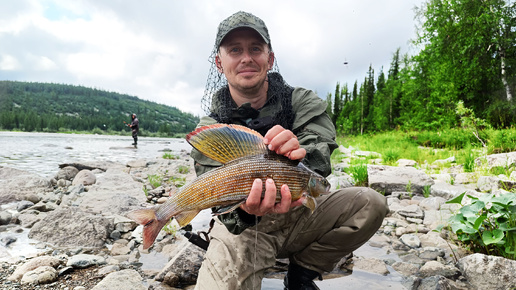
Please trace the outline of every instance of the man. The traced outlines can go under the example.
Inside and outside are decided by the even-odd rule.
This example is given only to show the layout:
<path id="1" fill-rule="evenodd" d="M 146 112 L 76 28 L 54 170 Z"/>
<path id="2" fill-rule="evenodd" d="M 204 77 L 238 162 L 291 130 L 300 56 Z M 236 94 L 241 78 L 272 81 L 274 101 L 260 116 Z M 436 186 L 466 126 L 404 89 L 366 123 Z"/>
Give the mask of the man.
<path id="1" fill-rule="evenodd" d="M 376 232 L 388 210 L 385 197 L 368 188 L 345 188 L 317 198 L 318 206 L 313 213 L 301 206 L 302 199 L 292 203 L 288 185 L 281 185 L 281 202 L 275 203 L 276 191 L 273 179 L 262 180 L 256 179 L 246 202 L 234 211 L 218 217 L 211 231 L 211 240 L 198 276 L 196 289 L 260 289 L 265 270 L 275 265 L 276 258 L 289 258 L 290 264 L 284 282 L 286 289 L 318 289 L 312 280 L 325 272 L 332 271 L 341 258 L 363 245 Z M 256 130 L 262 134 L 269 149 L 294 160 L 300 160 L 313 170 L 325 176 L 331 173 L 330 154 L 337 146 L 335 139 L 335 129 L 326 111 L 326 103 L 312 91 L 288 86 L 279 73 L 267 28 L 260 18 L 245 12 L 237 12 L 220 23 L 211 59 L 212 63 L 202 104 L 208 116 L 201 118 L 199 126 L 217 123 L 231 123 L 243 125 Z M 221 165 L 193 149 L 192 154 L 198 175 Z"/>
<path id="2" fill-rule="evenodd" d="M 135 114 L 133 113 L 131 116 L 132 121 L 131 124 L 127 125 L 132 129 L 132 136 L 134 140 L 134 144 L 133 142 L 132 145 L 137 146 L 137 142 L 138 138 L 137 136 L 139 129 L 139 121 Z"/>

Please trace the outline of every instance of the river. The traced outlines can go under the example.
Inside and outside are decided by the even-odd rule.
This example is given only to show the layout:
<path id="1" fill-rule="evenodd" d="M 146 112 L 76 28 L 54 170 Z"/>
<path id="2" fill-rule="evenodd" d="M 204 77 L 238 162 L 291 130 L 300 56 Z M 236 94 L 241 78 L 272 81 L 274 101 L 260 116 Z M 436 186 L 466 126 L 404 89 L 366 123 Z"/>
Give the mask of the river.
<path id="1" fill-rule="evenodd" d="M 84 134 L 35 133 L 15 132 L 0 132 L 0 166 L 7 166 L 36 173 L 44 177 L 51 177 L 57 173 L 59 164 L 83 161 L 116 161 L 124 164 L 130 160 L 141 159 L 151 159 L 162 156 L 166 151 L 178 152 L 182 150 L 191 150 L 191 146 L 183 139 L 171 138 L 161 138 L 139 137 L 137 149 L 131 145 L 133 141 L 131 136 L 92 135 Z"/>

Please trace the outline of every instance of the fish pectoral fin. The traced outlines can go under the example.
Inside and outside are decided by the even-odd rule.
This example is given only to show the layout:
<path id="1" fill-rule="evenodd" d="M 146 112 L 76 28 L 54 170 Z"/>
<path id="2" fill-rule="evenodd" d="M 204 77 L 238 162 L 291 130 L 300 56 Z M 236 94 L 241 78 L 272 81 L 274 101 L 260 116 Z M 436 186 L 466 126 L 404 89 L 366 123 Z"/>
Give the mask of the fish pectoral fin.
<path id="1" fill-rule="evenodd" d="M 309 195 L 308 194 L 303 202 L 303 205 L 311 210 L 311 212 L 312 214 L 317 206 L 317 204 L 316 199 Z"/>
<path id="2" fill-rule="evenodd" d="M 189 211 L 186 211 L 182 212 L 175 216 L 174 217 L 180 226 L 181 227 L 183 227 L 189 224 L 194 217 L 201 211 L 199 210 L 193 210 Z"/>
<path id="3" fill-rule="evenodd" d="M 215 216 L 222 214 L 228 213 L 236 209 L 242 204 L 246 202 L 246 199 L 245 199 L 241 201 L 240 201 L 235 204 L 224 207 L 222 207 L 218 208 L 215 212 L 211 213 Z"/>

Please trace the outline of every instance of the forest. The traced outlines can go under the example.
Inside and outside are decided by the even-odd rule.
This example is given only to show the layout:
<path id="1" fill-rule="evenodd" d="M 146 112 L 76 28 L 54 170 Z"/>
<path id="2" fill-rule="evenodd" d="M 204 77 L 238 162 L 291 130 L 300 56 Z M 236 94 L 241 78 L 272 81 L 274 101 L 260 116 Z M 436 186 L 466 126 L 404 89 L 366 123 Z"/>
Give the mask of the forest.
<path id="1" fill-rule="evenodd" d="M 339 133 L 352 135 L 399 130 L 427 130 L 434 131 L 443 129 L 458 128 L 465 125 L 460 121 L 467 120 L 476 131 L 487 128 L 500 129 L 513 127 L 516 121 L 516 105 L 514 99 L 516 84 L 516 5 L 514 0 L 429 0 L 416 9 L 417 37 L 412 43 L 420 52 L 414 56 L 400 55 L 400 48 L 393 53 L 391 64 L 386 74 L 382 67 L 377 78 L 371 64 L 362 83 L 337 83 L 334 93 L 327 94 L 328 111 Z"/>
<path id="2" fill-rule="evenodd" d="M 132 113 L 136 114 L 141 123 L 141 135 L 145 136 L 156 132 L 160 136 L 171 136 L 180 135 L 192 131 L 198 122 L 199 118 L 176 108 L 137 98 L 137 97 L 80 86 L 49 83 L 42 83 L 7 81 L 0 81 L 0 129 L 7 130 L 50 132 L 85 131 L 100 133 L 106 132 L 110 134 L 125 131 L 130 131 L 123 121 L 130 123 Z"/>

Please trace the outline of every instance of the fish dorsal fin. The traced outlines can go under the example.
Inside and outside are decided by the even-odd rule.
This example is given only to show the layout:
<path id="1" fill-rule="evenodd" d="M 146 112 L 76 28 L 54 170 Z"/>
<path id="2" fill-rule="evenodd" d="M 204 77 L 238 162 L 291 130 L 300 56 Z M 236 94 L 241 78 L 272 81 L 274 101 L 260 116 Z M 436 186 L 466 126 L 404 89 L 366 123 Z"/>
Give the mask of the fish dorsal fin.
<path id="1" fill-rule="evenodd" d="M 232 124 L 215 124 L 198 128 L 186 136 L 187 142 L 207 157 L 224 164 L 232 160 L 243 157 L 264 154 L 267 150 L 266 146 L 263 142 L 263 136 L 259 133 L 253 130 L 243 126 Z"/>

